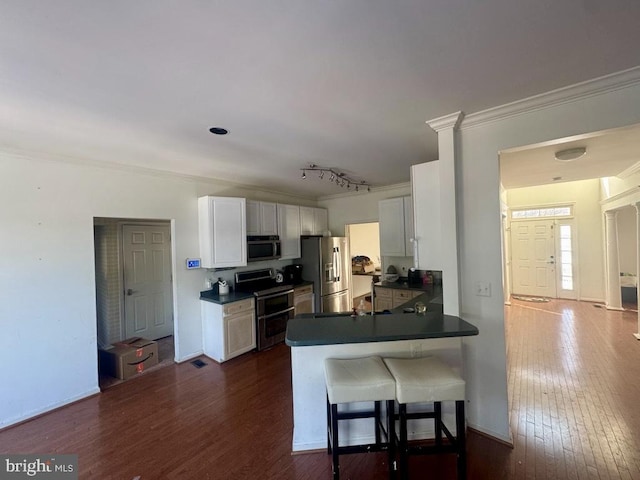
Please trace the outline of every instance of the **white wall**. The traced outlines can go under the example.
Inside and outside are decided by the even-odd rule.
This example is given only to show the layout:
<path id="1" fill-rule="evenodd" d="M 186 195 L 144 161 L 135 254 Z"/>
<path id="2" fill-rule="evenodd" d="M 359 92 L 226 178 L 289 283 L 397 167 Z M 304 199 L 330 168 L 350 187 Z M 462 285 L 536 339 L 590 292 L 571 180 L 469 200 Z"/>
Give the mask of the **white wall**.
<path id="1" fill-rule="evenodd" d="M 411 195 L 411 189 L 410 184 L 402 184 L 383 188 L 375 188 L 370 192 L 353 192 L 350 194 L 320 198 L 317 206 L 327 208 L 329 220 L 329 230 L 336 236 L 341 236 L 345 235 L 345 225 L 355 223 L 378 222 L 378 201 L 389 198 Z"/>
<path id="2" fill-rule="evenodd" d="M 511 189 L 507 191 L 507 203 L 510 208 L 529 207 L 567 203 L 575 203 L 574 210 L 578 243 L 577 248 L 577 264 L 579 269 L 578 284 L 580 298 L 595 301 L 604 301 L 605 295 L 605 284 L 603 238 L 603 228 L 600 201 L 600 179 L 595 179 L 581 181 L 551 184 L 533 187 Z"/>
<path id="3" fill-rule="evenodd" d="M 467 377 L 468 417 L 470 426 L 508 441 L 510 434 L 508 414 L 506 357 L 504 331 L 504 308 L 501 284 L 500 209 L 498 152 L 504 149 L 533 144 L 573 135 L 640 123 L 640 84 L 629 82 L 625 86 L 611 91 L 601 90 L 597 93 L 514 114 L 506 115 L 473 125 L 468 116 L 457 136 L 458 154 L 456 159 L 461 303 L 461 316 L 477 326 L 480 331 L 479 336 L 464 340 L 465 356 L 465 372 Z M 491 283 L 492 297 L 475 296 L 473 286 L 476 281 L 486 281 Z"/>
<path id="4" fill-rule="evenodd" d="M 379 226 L 377 222 L 350 224 L 349 229 L 350 252 L 352 256 L 367 256 L 376 266 L 380 266 L 380 249 Z"/>
<path id="5" fill-rule="evenodd" d="M 172 220 L 173 235 L 175 334 L 177 359 L 185 360 L 202 352 L 201 320 L 199 294 L 204 288 L 205 270 L 186 270 L 184 261 L 188 257 L 199 257 L 197 205 L 197 197 L 205 194 L 256 197 L 257 192 L 221 183 L 209 183 L 180 177 L 50 161 L 35 160 L 0 154 L 0 223 L 2 230 L 0 237 L 0 318 L 2 328 L 0 339 L 0 378 L 3 386 L 0 390 L 0 428 L 99 391 L 97 369 L 97 342 L 93 222 L 95 217 L 162 219 Z M 261 199 L 313 205 L 312 201 L 258 191 Z"/>

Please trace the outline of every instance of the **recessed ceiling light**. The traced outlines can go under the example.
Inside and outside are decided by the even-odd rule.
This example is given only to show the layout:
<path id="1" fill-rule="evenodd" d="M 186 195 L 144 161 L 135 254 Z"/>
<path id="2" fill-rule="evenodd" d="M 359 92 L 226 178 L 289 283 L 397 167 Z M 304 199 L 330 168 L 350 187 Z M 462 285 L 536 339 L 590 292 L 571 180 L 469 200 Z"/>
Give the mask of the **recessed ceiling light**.
<path id="1" fill-rule="evenodd" d="M 555 159 L 561 161 L 571 161 L 579 158 L 586 154 L 586 147 L 576 147 L 578 148 L 573 148 L 559 151 L 555 153 Z"/>
<path id="2" fill-rule="evenodd" d="M 212 127 L 208 130 L 212 133 L 218 135 L 224 135 L 228 134 L 228 130 L 220 127 Z"/>

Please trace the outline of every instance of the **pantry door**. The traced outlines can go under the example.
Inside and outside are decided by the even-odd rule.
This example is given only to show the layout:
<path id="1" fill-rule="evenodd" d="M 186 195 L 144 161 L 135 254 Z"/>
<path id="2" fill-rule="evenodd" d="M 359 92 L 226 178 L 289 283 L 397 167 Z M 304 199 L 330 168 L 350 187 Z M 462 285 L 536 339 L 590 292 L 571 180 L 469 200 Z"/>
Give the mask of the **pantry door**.
<path id="1" fill-rule="evenodd" d="M 124 225 L 122 230 L 124 279 L 124 319 L 126 338 L 135 337 L 142 337 L 153 340 L 173 334 L 173 309 L 171 281 L 171 242 L 169 225 Z"/>
<path id="2" fill-rule="evenodd" d="M 557 294 L 556 287 L 556 278 L 555 229 L 554 220 L 528 220 L 511 222 L 512 286 L 512 294 L 521 295 L 556 298 Z"/>

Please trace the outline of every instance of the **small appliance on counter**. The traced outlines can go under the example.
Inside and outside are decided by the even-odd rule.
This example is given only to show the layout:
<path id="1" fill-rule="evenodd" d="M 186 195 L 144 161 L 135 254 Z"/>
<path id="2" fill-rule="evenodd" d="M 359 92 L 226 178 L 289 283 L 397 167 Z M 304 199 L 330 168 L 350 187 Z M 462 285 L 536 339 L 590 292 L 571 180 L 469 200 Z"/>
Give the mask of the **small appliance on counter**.
<path id="1" fill-rule="evenodd" d="M 300 264 L 292 264 L 290 265 L 286 265 L 283 269 L 284 280 L 288 283 L 294 284 L 295 285 L 300 283 L 303 281 L 302 276 L 303 266 Z"/>
<path id="2" fill-rule="evenodd" d="M 409 268 L 407 275 L 407 281 L 410 286 L 417 286 L 423 284 L 423 278 L 425 275 L 425 271 L 413 268 Z"/>
<path id="3" fill-rule="evenodd" d="M 218 291 L 219 295 L 225 295 L 229 294 L 229 285 L 226 280 L 220 279 L 219 278 L 218 285 Z"/>

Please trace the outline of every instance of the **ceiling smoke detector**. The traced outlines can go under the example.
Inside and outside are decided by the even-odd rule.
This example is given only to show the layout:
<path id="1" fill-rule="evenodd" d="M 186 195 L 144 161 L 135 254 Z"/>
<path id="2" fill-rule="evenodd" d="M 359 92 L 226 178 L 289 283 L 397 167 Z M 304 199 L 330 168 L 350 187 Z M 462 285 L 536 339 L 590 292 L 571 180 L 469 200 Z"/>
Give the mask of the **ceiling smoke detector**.
<path id="1" fill-rule="evenodd" d="M 577 159 L 581 157 L 586 154 L 586 147 L 576 147 L 578 148 L 573 148 L 559 151 L 555 153 L 555 159 L 561 161 L 572 161 Z"/>

